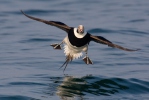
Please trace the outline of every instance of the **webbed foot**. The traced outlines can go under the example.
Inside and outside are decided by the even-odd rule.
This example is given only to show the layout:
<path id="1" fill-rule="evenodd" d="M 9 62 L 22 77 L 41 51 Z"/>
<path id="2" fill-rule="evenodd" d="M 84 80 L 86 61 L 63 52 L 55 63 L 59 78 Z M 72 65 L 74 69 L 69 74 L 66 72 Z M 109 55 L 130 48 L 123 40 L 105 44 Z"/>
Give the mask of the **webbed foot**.
<path id="1" fill-rule="evenodd" d="M 55 49 L 57 49 L 61 50 L 62 49 L 60 44 L 52 44 L 49 46 L 51 46 Z"/>
<path id="2" fill-rule="evenodd" d="M 86 56 L 83 58 L 83 61 L 88 65 L 89 64 L 93 64 L 93 62 L 88 58 L 90 57 Z"/>

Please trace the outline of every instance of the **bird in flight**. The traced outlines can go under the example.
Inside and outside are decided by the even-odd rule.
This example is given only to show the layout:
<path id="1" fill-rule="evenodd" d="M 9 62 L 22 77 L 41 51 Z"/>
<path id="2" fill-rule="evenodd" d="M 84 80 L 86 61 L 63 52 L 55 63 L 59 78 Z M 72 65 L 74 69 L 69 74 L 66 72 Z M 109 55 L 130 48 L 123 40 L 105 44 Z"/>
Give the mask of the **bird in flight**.
<path id="1" fill-rule="evenodd" d="M 61 43 L 57 44 L 51 44 L 51 46 L 55 49 L 62 49 L 61 46 L 63 43 L 64 45 L 64 52 L 66 57 L 66 61 L 64 63 L 60 68 L 64 66 L 65 66 L 63 71 L 65 71 L 66 68 L 69 62 L 73 61 L 72 60 L 80 58 L 83 54 L 84 51 L 85 55 L 85 58 L 84 56 L 83 60 L 87 65 L 89 64 L 93 64 L 93 63 L 89 57 L 88 56 L 88 47 L 90 42 L 92 41 L 103 44 L 107 45 L 111 47 L 116 48 L 127 51 L 136 51 L 141 49 L 134 49 L 136 50 L 125 48 L 123 47 L 113 43 L 105 38 L 101 36 L 96 36 L 89 33 L 85 31 L 84 27 L 83 25 L 79 25 L 77 28 L 73 27 L 71 27 L 67 25 L 62 22 L 58 21 L 49 21 L 42 19 L 34 17 L 31 16 L 26 14 L 21 10 L 22 13 L 27 17 L 33 20 L 34 20 L 45 23 L 45 24 L 49 25 L 54 26 L 61 29 L 67 33 L 67 36 L 63 39 Z"/>

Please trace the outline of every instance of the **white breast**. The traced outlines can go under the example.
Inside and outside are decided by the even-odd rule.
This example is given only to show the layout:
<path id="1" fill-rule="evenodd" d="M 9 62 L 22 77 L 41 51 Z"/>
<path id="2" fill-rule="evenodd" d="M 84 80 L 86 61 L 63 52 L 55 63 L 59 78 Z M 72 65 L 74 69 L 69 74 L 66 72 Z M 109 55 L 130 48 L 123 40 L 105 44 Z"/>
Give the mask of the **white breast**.
<path id="1" fill-rule="evenodd" d="M 78 59 L 79 58 L 84 54 L 82 53 L 83 51 L 86 52 L 88 48 L 88 44 L 84 46 L 80 47 L 78 47 L 71 45 L 71 43 L 69 41 L 68 37 L 65 37 L 64 41 L 65 45 L 64 46 L 64 50 L 65 56 L 71 55 L 73 59 Z"/>

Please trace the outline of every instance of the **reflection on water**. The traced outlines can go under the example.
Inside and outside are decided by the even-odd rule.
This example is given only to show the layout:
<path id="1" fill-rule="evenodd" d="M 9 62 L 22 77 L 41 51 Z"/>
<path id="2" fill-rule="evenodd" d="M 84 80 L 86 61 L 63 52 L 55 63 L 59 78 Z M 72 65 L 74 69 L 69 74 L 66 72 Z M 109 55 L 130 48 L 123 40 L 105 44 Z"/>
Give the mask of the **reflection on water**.
<path id="1" fill-rule="evenodd" d="M 63 100 L 74 98 L 78 98 L 83 99 L 83 95 L 84 96 L 87 94 L 94 95 L 96 95 L 101 96 L 99 95 L 109 96 L 116 93 L 120 92 L 120 91 L 128 89 L 128 87 L 120 84 L 116 81 L 124 81 L 121 79 L 103 79 L 98 77 L 94 77 L 90 75 L 85 76 L 80 78 L 71 76 L 65 76 L 62 82 L 57 88 L 57 95 Z"/>

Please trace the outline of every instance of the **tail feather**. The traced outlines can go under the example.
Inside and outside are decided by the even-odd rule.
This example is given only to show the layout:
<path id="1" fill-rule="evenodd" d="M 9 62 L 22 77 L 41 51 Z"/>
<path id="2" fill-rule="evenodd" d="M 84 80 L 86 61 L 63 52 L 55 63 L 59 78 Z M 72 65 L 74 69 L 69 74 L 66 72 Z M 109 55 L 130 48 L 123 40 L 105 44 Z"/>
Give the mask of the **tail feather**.
<path id="1" fill-rule="evenodd" d="M 69 62 L 68 60 L 63 71 L 64 72 Z"/>
<path id="2" fill-rule="evenodd" d="M 68 61 L 67 58 L 66 60 L 63 64 L 59 69 L 63 67 Z"/>
<path id="3" fill-rule="evenodd" d="M 64 72 L 69 62 L 71 62 L 73 60 L 73 56 L 69 54 L 68 56 L 66 56 L 66 60 L 60 68 L 64 67 L 63 73 Z M 64 66 L 65 66 L 65 67 Z"/>

